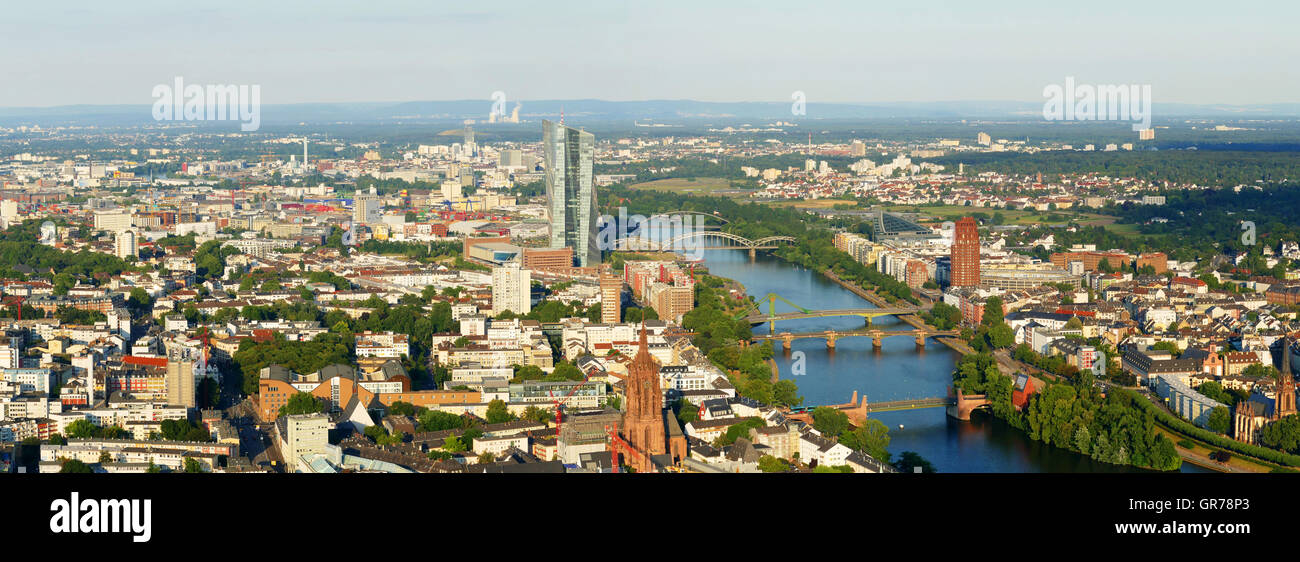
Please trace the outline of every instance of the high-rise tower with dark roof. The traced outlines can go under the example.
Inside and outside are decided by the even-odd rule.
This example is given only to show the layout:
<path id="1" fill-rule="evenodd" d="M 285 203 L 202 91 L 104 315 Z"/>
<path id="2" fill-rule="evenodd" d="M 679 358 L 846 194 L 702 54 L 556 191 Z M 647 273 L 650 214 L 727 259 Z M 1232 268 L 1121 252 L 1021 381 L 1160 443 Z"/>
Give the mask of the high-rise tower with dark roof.
<path id="1" fill-rule="evenodd" d="M 980 244 L 977 224 L 974 218 L 967 217 L 958 221 L 955 226 L 953 243 L 951 249 L 951 264 L 950 287 L 971 287 L 978 286 L 980 282 Z"/>

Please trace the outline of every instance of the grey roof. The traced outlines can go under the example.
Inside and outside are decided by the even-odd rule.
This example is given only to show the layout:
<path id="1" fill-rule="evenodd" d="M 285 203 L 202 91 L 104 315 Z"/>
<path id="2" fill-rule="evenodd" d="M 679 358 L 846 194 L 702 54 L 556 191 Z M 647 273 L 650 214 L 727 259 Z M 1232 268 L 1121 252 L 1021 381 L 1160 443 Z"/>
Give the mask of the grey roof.
<path id="1" fill-rule="evenodd" d="M 356 379 L 356 372 L 351 366 L 343 364 L 332 364 L 320 369 L 319 373 L 322 381 L 328 380 L 335 377 L 354 380 Z"/>
<path id="2" fill-rule="evenodd" d="M 265 378 L 282 382 L 289 383 L 292 377 L 292 372 L 285 366 L 277 364 L 274 364 L 264 368 L 261 374 L 261 378 Z"/>

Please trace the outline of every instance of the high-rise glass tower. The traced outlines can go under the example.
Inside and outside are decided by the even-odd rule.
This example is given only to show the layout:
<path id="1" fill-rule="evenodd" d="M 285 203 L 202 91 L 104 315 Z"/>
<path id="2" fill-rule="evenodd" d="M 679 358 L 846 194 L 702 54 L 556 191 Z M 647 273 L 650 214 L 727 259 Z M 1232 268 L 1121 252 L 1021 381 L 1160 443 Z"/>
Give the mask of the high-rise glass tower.
<path id="1" fill-rule="evenodd" d="M 545 183 L 550 224 L 551 248 L 571 247 L 579 267 L 593 267 L 601 262 L 601 252 L 597 245 L 597 216 L 595 189 L 593 181 L 594 134 L 544 120 L 543 125 L 543 147 L 545 162 Z"/>

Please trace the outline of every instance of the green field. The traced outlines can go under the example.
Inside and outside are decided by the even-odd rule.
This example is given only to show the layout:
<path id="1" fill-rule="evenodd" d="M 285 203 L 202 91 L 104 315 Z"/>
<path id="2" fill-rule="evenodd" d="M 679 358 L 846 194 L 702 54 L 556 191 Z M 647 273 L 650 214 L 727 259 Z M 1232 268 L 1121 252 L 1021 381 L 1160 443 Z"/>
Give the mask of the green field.
<path id="1" fill-rule="evenodd" d="M 1082 225 L 1089 226 L 1100 225 L 1119 235 L 1130 236 L 1138 234 L 1136 225 L 1122 224 L 1115 224 L 1115 217 L 1101 214 L 1077 211 L 1073 209 L 1050 211 L 1036 211 L 958 206 L 918 206 L 895 205 L 883 207 L 887 212 L 918 213 L 925 216 L 935 217 L 942 220 L 952 220 L 977 213 L 981 213 L 990 217 L 997 213 L 1005 217 L 1005 224 L 1031 225 L 1036 224 L 1064 224 L 1070 221 L 1075 221 Z M 1048 220 L 1053 215 L 1058 215 L 1057 220 Z"/>
<path id="2" fill-rule="evenodd" d="M 681 193 L 693 193 L 709 195 L 719 191 L 724 191 L 732 189 L 730 180 L 725 178 L 700 177 L 702 178 L 674 178 L 650 181 L 631 185 L 632 189 L 640 189 Z"/>

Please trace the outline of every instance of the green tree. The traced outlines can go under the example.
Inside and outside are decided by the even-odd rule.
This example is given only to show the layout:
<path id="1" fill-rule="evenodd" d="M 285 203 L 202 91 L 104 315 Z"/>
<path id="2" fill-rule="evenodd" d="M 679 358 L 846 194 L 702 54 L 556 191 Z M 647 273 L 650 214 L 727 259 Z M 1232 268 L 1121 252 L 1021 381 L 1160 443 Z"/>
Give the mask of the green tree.
<path id="1" fill-rule="evenodd" d="M 79 460 L 75 459 L 64 459 L 59 472 L 62 473 L 94 473 L 90 466 Z"/>
<path id="2" fill-rule="evenodd" d="M 523 419 L 540 423 L 546 423 L 554 418 L 550 410 L 540 408 L 534 405 L 528 405 L 524 411 L 521 417 Z"/>
<path id="3" fill-rule="evenodd" d="M 1015 338 L 1014 333 L 1010 326 L 1000 320 L 988 330 L 988 342 L 991 347 L 998 349 L 1008 348 L 1015 344 Z"/>
<path id="4" fill-rule="evenodd" d="M 835 437 L 839 435 L 849 428 L 850 424 L 848 417 L 844 412 L 834 408 L 823 406 L 819 406 L 813 410 L 812 416 L 814 421 L 814 428 L 827 437 Z"/>
<path id="5" fill-rule="evenodd" d="M 1159 341 L 1152 345 L 1152 350 L 1168 351 L 1174 358 L 1179 358 L 1181 351 L 1175 342 L 1171 341 Z"/>
<path id="6" fill-rule="evenodd" d="M 841 442 L 852 449 L 865 453 L 883 462 L 890 462 L 890 453 L 886 450 L 891 440 L 889 435 L 888 428 L 884 423 L 877 419 L 872 418 L 865 421 L 861 426 L 845 432 L 841 437 Z"/>
<path id="7" fill-rule="evenodd" d="M 138 311 L 144 312 L 151 311 L 155 300 L 145 291 L 139 287 L 131 288 L 127 302 L 128 307 Z"/>
<path id="8" fill-rule="evenodd" d="M 489 402 L 485 418 L 488 423 L 493 424 L 503 423 L 517 419 L 515 415 L 510 412 L 505 402 L 499 399 L 495 399 Z"/>
<path id="9" fill-rule="evenodd" d="M 1005 314 L 1003 302 L 1001 298 L 996 296 L 992 296 L 987 299 L 985 303 L 981 324 L 982 326 L 991 327 L 1002 322 Z"/>
<path id="10" fill-rule="evenodd" d="M 206 472 L 201 463 L 192 458 L 186 458 L 184 461 L 184 472 L 189 473 L 201 473 Z"/>
<path id="11" fill-rule="evenodd" d="M 318 413 L 323 411 L 323 403 L 312 394 L 304 392 L 297 392 L 289 398 L 288 402 L 280 408 L 279 415 L 281 416 Z"/>
<path id="12" fill-rule="evenodd" d="M 1217 433 L 1226 434 L 1231 426 L 1231 417 L 1227 408 L 1223 406 L 1216 406 L 1211 410 L 1207 424 L 1208 429 Z"/>
<path id="13" fill-rule="evenodd" d="M 442 448 L 445 451 L 452 453 L 457 453 L 466 451 L 468 448 L 463 439 L 457 436 L 450 436 L 444 440 Z"/>
<path id="14" fill-rule="evenodd" d="M 100 429 L 87 419 L 78 419 L 69 424 L 65 430 L 69 437 L 79 439 L 93 438 L 99 435 Z"/>
<path id="15" fill-rule="evenodd" d="M 932 463 L 924 458 L 918 453 L 911 451 L 903 451 L 899 456 L 898 460 L 894 461 L 893 466 L 901 472 L 908 473 L 913 473 L 919 467 L 922 473 L 935 473 L 937 470 Z"/>
<path id="16" fill-rule="evenodd" d="M 796 407 L 803 403 L 803 397 L 799 395 L 797 386 L 793 381 L 786 379 L 776 381 L 772 386 L 772 404 L 777 406 Z"/>
<path id="17" fill-rule="evenodd" d="M 785 472 L 790 470 L 791 466 L 788 461 L 771 455 L 763 455 L 758 462 L 758 468 L 763 472 L 768 473 Z"/>

